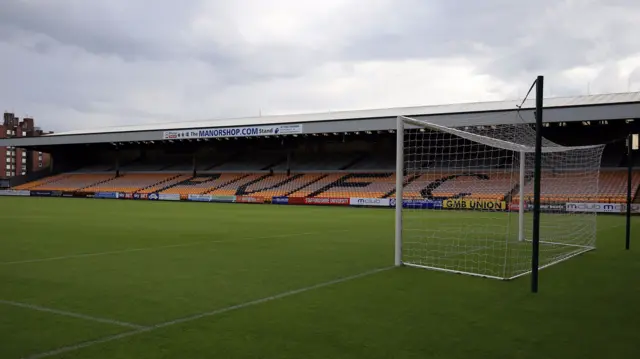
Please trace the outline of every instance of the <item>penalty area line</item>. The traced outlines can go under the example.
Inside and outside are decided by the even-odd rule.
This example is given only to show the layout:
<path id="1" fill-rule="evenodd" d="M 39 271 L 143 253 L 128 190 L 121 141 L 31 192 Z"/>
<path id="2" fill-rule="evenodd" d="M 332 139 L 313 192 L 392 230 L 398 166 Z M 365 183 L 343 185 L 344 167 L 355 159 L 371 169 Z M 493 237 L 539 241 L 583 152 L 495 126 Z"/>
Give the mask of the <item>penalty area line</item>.
<path id="1" fill-rule="evenodd" d="M 100 256 L 116 254 L 128 253 L 146 251 L 150 251 L 158 249 L 162 249 L 184 247 L 193 246 L 202 244 L 221 243 L 249 240 L 271 239 L 278 238 L 283 238 L 301 236 L 305 236 L 328 233 L 348 232 L 350 230 L 336 230 L 332 231 L 310 232 L 256 237 L 248 237 L 236 239 L 221 240 L 201 241 L 168 245 L 161 246 L 134 248 L 111 251 L 88 253 L 72 255 L 53 257 L 34 259 L 5 262 L 0 262 L 0 265 L 12 265 L 33 263 L 53 261 Z"/>
<path id="2" fill-rule="evenodd" d="M 125 327 L 137 329 L 142 329 L 147 327 L 144 326 L 126 322 L 103 318 L 95 317 L 87 315 L 71 312 L 54 309 L 35 305 L 26 303 L 4 300 L 0 299 L 0 304 L 33 310 L 43 312 L 55 314 L 70 317 L 106 324 L 110 324 Z"/>
<path id="3" fill-rule="evenodd" d="M 361 278 L 392 269 L 395 267 L 391 266 L 368 271 L 361 273 L 306 287 L 299 289 L 293 290 L 251 301 L 227 307 L 165 322 L 131 331 L 119 334 L 105 337 L 73 345 L 60 348 L 26 357 L 25 359 L 39 359 L 70 352 L 100 344 L 111 342 L 136 335 L 150 332 L 155 330 L 204 318 L 218 315 L 233 311 L 292 296 L 317 289 Z"/>

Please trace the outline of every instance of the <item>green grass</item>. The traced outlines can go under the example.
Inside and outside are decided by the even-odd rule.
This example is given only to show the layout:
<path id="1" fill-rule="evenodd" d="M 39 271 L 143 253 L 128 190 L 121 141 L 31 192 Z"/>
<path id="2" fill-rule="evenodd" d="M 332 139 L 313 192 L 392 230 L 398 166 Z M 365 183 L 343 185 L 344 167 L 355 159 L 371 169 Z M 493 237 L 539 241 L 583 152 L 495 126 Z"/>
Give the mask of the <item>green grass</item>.
<path id="1" fill-rule="evenodd" d="M 631 251 L 624 251 L 624 217 L 601 215 L 598 219 L 598 249 L 541 271 L 540 294 L 529 294 L 529 276 L 506 282 L 410 268 L 392 269 L 221 313 L 96 343 L 91 342 L 136 329 L 0 303 L 0 359 L 22 358 L 88 342 L 86 347 L 55 354 L 50 358 L 137 358 L 368 358 L 640 358 L 640 256 L 635 241 Z M 382 209 L 368 209 L 37 198 L 0 198 L 0 299 L 148 327 L 383 268 L 393 264 L 393 211 Z M 456 219 L 457 212 L 421 212 L 435 223 Z M 463 221 L 473 221 L 467 211 Z M 636 229 L 640 218 L 633 218 Z"/>

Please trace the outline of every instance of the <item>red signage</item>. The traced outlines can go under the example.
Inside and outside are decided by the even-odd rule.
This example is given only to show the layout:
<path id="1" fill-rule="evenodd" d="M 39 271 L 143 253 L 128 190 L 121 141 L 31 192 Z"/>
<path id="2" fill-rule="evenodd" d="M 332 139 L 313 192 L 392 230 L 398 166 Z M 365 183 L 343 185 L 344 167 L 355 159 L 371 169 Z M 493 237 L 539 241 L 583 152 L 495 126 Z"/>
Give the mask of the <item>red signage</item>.
<path id="1" fill-rule="evenodd" d="M 236 203 L 264 203 L 264 198 L 262 197 L 242 196 L 236 196 Z"/>

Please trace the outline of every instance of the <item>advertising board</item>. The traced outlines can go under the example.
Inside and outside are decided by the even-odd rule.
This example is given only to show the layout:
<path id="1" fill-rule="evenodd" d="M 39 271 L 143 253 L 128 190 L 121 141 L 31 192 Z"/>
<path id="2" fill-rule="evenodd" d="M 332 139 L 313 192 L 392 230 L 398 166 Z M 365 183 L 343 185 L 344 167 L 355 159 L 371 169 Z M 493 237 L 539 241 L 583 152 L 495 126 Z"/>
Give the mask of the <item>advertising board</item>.
<path id="1" fill-rule="evenodd" d="M 565 204 L 553 203 L 552 204 L 546 203 L 542 203 L 541 202 L 540 207 L 541 212 L 562 212 L 566 211 L 566 206 Z M 529 212 L 534 210 L 534 204 L 532 203 L 528 203 L 526 208 Z"/>
<path id="2" fill-rule="evenodd" d="M 306 197 L 308 198 L 304 198 L 304 204 L 309 205 L 325 205 L 348 206 L 350 202 L 349 198 L 326 198 Z"/>
<path id="3" fill-rule="evenodd" d="M 264 203 L 264 197 L 243 196 L 236 196 L 235 201 L 237 203 Z"/>
<path id="4" fill-rule="evenodd" d="M 506 202 L 502 201 L 473 200 L 465 199 L 448 199 L 443 201 L 443 208 L 450 209 L 459 209 L 482 210 L 488 210 L 501 211 L 507 209 Z"/>
<path id="5" fill-rule="evenodd" d="M 439 200 L 421 199 L 403 199 L 403 208 L 412 209 L 443 209 L 443 202 Z M 396 204 L 395 199 L 392 199 L 390 205 L 394 208 Z"/>
<path id="6" fill-rule="evenodd" d="M 289 203 L 289 198 L 287 197 L 272 197 L 272 204 L 276 204 L 285 205 Z"/>
<path id="7" fill-rule="evenodd" d="M 30 196 L 30 191 L 26 190 L 0 190 L 0 196 Z"/>
<path id="8" fill-rule="evenodd" d="M 117 199 L 115 198 L 118 198 L 118 193 L 116 192 L 96 192 L 94 196 L 94 198 Z"/>
<path id="9" fill-rule="evenodd" d="M 640 204 L 631 204 L 631 213 L 634 214 L 639 214 L 640 212 Z M 626 214 L 627 208 L 626 204 L 621 204 L 621 213 Z"/>
<path id="10" fill-rule="evenodd" d="M 176 139 L 192 139 L 215 138 L 248 137 L 294 134 L 300 134 L 303 130 L 303 126 L 300 124 L 292 124 L 288 125 L 278 125 L 260 126 L 238 127 L 216 128 L 206 128 L 170 131 L 163 131 L 163 139 L 167 140 Z"/>
<path id="11" fill-rule="evenodd" d="M 211 202 L 212 200 L 212 196 L 210 195 L 188 194 L 188 199 L 189 201 L 204 202 Z M 151 199 L 151 196 L 149 196 L 149 199 Z"/>
<path id="12" fill-rule="evenodd" d="M 52 196 L 52 191 L 30 191 L 30 196 L 43 197 L 48 197 Z"/>
<path id="13" fill-rule="evenodd" d="M 584 212 L 607 213 L 626 213 L 627 208 L 626 204 L 622 203 L 567 203 L 566 208 L 567 212 Z M 631 204 L 631 213 L 635 214 L 640 213 L 640 204 Z"/>
<path id="14" fill-rule="evenodd" d="M 375 198 L 350 198 L 349 201 L 349 205 L 352 206 L 370 206 L 389 207 L 390 205 L 390 199 L 386 198 L 387 199 Z"/>
<path id="15" fill-rule="evenodd" d="M 168 201 L 180 201 L 180 194 L 159 194 L 158 197 L 159 200 Z"/>
<path id="16" fill-rule="evenodd" d="M 565 212 L 565 204 L 555 203 L 541 203 L 540 208 L 541 212 Z M 515 212 L 519 211 L 520 206 L 518 202 L 514 202 L 509 204 L 509 210 Z M 534 207 L 533 203 L 525 203 L 525 211 L 533 211 Z"/>
<path id="17" fill-rule="evenodd" d="M 232 203 L 236 202 L 236 196 L 220 196 L 210 195 L 210 201 L 213 202 Z"/>
<path id="18" fill-rule="evenodd" d="M 288 197 L 288 204 L 291 205 L 304 205 L 305 203 L 305 198 L 303 197 Z"/>
<path id="19" fill-rule="evenodd" d="M 607 213 L 618 213 L 622 212 L 623 204 L 607 203 L 577 203 L 571 202 L 566 204 L 566 212 L 584 212 Z"/>

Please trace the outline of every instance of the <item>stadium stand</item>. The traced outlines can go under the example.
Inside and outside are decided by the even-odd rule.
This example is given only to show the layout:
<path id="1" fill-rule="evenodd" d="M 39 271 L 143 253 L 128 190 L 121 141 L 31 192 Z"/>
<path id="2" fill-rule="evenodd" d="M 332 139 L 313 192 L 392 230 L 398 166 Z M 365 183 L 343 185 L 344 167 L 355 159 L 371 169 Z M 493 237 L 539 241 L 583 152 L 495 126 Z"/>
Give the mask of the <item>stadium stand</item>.
<path id="1" fill-rule="evenodd" d="M 627 185 L 627 176 L 625 171 L 615 170 L 602 170 L 599 177 L 598 194 L 596 197 L 584 196 L 585 190 L 580 188 L 579 181 L 571 181 L 567 176 L 558 176 L 551 173 L 543 173 L 541 180 L 541 199 L 547 201 L 559 201 L 575 200 L 579 199 L 585 202 L 599 202 L 622 203 L 626 201 Z M 525 194 L 529 200 L 533 197 L 533 184 L 531 180 L 525 187 Z M 634 175 L 632 183 L 632 188 L 637 189 L 640 185 L 640 176 Z M 514 200 L 518 200 L 519 196 L 514 196 Z M 636 190 L 631 191 L 635 194 Z"/>
<path id="2" fill-rule="evenodd" d="M 61 175 L 57 175 L 49 177 L 42 178 L 42 179 L 31 182 L 25 183 L 25 184 L 14 187 L 15 190 L 29 190 L 34 189 L 41 186 L 44 186 L 50 183 L 54 182 L 59 181 L 71 175 L 67 174 L 59 174 Z"/>
<path id="3" fill-rule="evenodd" d="M 126 173 L 117 177 L 112 173 L 70 173 L 53 176 L 19 186 L 14 189 L 61 191 L 116 192 L 177 194 L 181 195 L 198 194 L 209 194 L 218 196 L 239 195 L 248 195 L 260 197 L 276 197 L 280 196 L 299 197 L 344 198 L 352 197 L 371 198 L 395 198 L 395 174 L 391 172 L 318 172 L 307 173 L 231 173 L 201 174 L 194 177 L 191 173 L 160 172 L 154 173 Z M 405 198 L 423 198 L 427 188 L 433 186 L 430 195 L 437 198 L 460 197 L 482 200 L 508 200 L 513 192 L 512 201 L 518 201 L 517 187 L 512 186 L 515 180 L 510 173 L 494 174 L 490 177 L 477 170 L 473 175 L 449 173 L 405 177 Z M 579 200 L 589 202 L 604 202 L 621 203 L 626 201 L 626 170 L 602 170 L 599 179 L 599 195 L 588 197 L 583 195 L 576 183 L 566 176 L 545 172 L 542 176 L 542 200 L 547 201 Z M 640 189 L 640 173 L 636 173 L 632 181 L 634 198 L 637 202 Z M 524 188 L 528 200 L 533 197 L 533 184 L 531 179 Z M 437 187 L 431 184 L 442 181 Z"/>
<path id="4" fill-rule="evenodd" d="M 164 174 L 146 174 L 136 173 L 134 174 L 124 174 L 118 177 L 114 177 L 106 181 L 101 182 L 82 189 L 93 192 L 138 192 L 171 180 L 178 178 L 179 176 L 174 173 Z"/>
<path id="5" fill-rule="evenodd" d="M 197 194 L 203 194 L 208 193 L 222 187 L 231 185 L 245 176 L 244 174 L 223 174 L 201 175 L 185 180 L 161 191 L 160 193 L 167 194 L 178 194 L 182 195 Z"/>
<path id="6" fill-rule="evenodd" d="M 60 177 L 56 180 L 41 184 L 30 189 L 30 190 L 53 191 L 67 191 L 80 190 L 91 187 L 115 178 L 115 174 L 110 173 L 106 174 L 70 174 Z"/>

